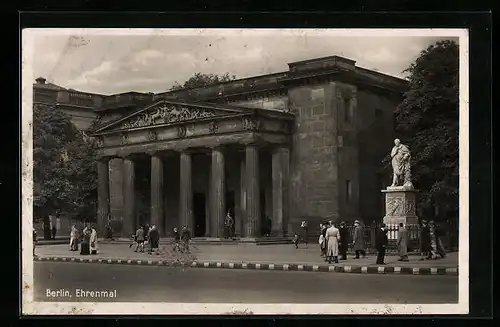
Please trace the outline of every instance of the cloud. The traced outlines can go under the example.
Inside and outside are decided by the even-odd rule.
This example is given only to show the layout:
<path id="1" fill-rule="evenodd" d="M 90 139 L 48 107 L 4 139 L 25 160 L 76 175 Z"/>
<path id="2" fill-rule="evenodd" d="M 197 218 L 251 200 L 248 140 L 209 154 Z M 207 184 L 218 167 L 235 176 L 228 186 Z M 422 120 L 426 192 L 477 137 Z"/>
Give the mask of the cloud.
<path id="1" fill-rule="evenodd" d="M 131 91 L 152 92 L 163 92 L 176 82 L 182 83 L 197 72 L 221 74 L 228 72 L 241 78 L 284 71 L 288 69 L 287 63 L 326 56 L 339 55 L 355 60 L 358 66 L 401 77 L 401 72 L 415 60 L 423 49 L 436 42 L 440 38 L 411 36 L 399 37 L 373 37 L 369 36 L 343 37 L 323 35 L 318 37 L 309 33 L 282 34 L 278 33 L 249 32 L 243 33 L 209 34 L 197 33 L 186 35 L 172 33 L 168 35 L 151 34 L 138 36 L 80 35 L 76 37 L 64 36 L 45 36 L 37 40 L 35 47 L 37 54 L 33 64 L 36 76 L 44 76 L 51 82 L 83 91 L 107 94 L 119 93 Z"/>

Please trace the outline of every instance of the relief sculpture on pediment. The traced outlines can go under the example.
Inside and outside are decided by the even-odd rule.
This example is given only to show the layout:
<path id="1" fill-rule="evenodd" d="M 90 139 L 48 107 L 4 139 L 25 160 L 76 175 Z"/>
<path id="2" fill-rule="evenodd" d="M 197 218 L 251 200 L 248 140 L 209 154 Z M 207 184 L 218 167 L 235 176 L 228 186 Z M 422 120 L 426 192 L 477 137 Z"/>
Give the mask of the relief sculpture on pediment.
<path id="1" fill-rule="evenodd" d="M 259 130 L 260 126 L 260 121 L 257 119 L 248 117 L 244 117 L 243 120 L 243 128 L 248 130 L 255 131 Z"/>
<path id="2" fill-rule="evenodd" d="M 153 110 L 142 113 L 135 117 L 133 117 L 122 125 L 122 129 L 128 129 L 162 124 L 166 124 L 197 119 L 207 118 L 215 116 L 214 111 L 209 109 L 201 109 L 193 107 L 170 105 L 164 104 Z"/>

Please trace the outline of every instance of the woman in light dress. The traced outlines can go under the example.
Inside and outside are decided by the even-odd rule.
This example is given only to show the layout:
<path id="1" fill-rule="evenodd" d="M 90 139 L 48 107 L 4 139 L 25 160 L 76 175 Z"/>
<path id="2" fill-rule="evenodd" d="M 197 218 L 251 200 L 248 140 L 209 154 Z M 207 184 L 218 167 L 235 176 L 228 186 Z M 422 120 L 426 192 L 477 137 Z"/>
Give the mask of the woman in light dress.
<path id="1" fill-rule="evenodd" d="M 334 224 L 330 224 L 332 225 L 326 230 L 327 250 L 327 259 L 328 263 L 332 264 L 332 260 L 335 263 L 339 263 L 338 260 L 339 247 L 340 235 L 339 230 L 336 228 Z"/>
<path id="2" fill-rule="evenodd" d="M 94 226 L 91 227 L 90 238 L 90 254 L 94 254 L 93 255 L 97 254 L 98 251 L 97 246 L 97 234 L 96 230 Z"/>
<path id="3" fill-rule="evenodd" d="M 71 229 L 70 236 L 70 250 L 73 251 L 77 251 L 78 249 L 78 230 L 76 227 L 76 225 L 73 225 Z"/>

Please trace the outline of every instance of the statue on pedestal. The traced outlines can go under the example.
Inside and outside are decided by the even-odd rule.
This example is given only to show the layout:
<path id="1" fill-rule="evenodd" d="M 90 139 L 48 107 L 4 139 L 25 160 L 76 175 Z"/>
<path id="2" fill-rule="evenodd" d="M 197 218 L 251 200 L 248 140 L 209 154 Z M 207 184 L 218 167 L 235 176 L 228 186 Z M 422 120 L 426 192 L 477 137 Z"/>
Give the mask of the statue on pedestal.
<path id="1" fill-rule="evenodd" d="M 414 188 L 411 180 L 411 168 L 410 164 L 411 156 L 409 148 L 405 145 L 401 143 L 399 139 L 395 139 L 394 142 L 395 145 L 392 149 L 391 153 L 393 173 L 393 181 L 391 187 L 404 186 L 402 187 Z"/>

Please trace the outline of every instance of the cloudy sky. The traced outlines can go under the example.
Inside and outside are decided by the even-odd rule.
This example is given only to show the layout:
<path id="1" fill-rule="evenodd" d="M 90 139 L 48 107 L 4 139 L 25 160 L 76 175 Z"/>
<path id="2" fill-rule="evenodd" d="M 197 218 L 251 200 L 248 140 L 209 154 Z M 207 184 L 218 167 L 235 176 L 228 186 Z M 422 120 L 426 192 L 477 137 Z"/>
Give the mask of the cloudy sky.
<path id="1" fill-rule="evenodd" d="M 196 72 L 221 74 L 228 72 L 239 78 L 286 71 L 290 62 L 334 55 L 339 55 L 355 60 L 357 65 L 364 68 L 372 69 L 402 78 L 402 71 L 419 56 L 420 51 L 439 40 L 451 38 L 440 36 L 407 36 L 403 34 L 393 37 L 367 36 L 359 35 L 351 37 L 303 31 L 299 33 L 283 33 L 279 31 L 255 32 L 248 30 L 211 33 L 200 31 L 188 33 L 144 33 L 140 35 L 110 35 L 110 33 L 77 33 L 38 35 L 34 38 L 34 47 L 33 70 L 35 77 L 42 76 L 52 83 L 82 91 L 109 94 L 132 91 L 145 92 L 163 92 L 169 89 L 175 81 L 182 83 Z"/>

